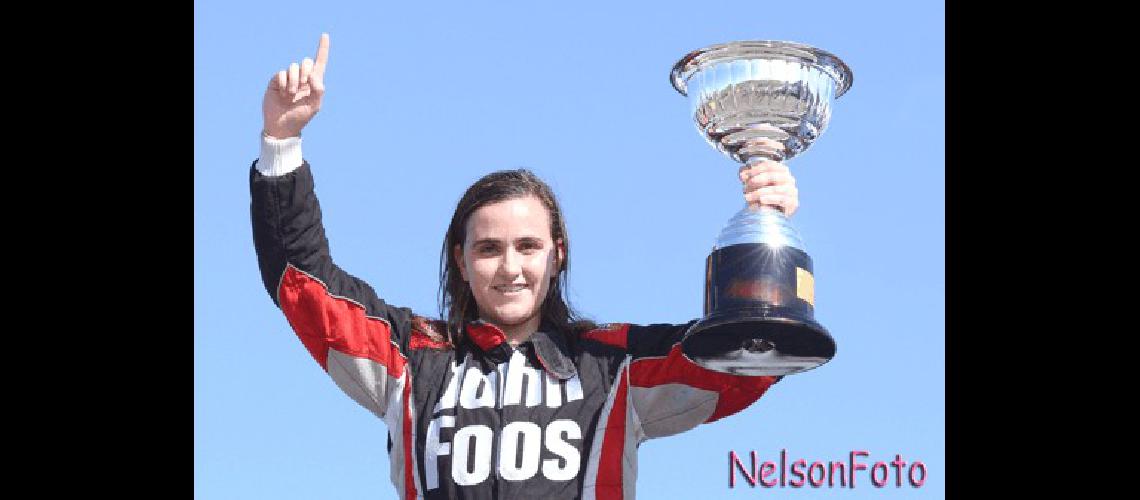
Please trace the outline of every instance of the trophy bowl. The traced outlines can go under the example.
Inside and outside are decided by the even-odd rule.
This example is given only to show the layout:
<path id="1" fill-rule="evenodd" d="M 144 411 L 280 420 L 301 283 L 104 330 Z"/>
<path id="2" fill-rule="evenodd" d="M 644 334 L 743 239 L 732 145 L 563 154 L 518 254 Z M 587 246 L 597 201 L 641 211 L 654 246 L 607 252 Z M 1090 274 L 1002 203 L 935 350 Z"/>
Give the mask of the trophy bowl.
<path id="1" fill-rule="evenodd" d="M 745 205 L 721 231 L 706 262 L 704 317 L 690 328 L 682 342 L 683 352 L 700 366 L 720 372 L 749 375 L 786 375 L 813 369 L 835 357 L 836 343 L 828 331 L 814 319 L 814 270 L 800 235 L 778 207 Z M 748 165 L 768 159 L 783 162 L 807 150 L 824 131 L 830 120 L 832 103 L 851 87 L 853 74 L 844 62 L 826 51 L 798 43 L 778 41 L 740 41 L 714 45 L 687 54 L 675 64 L 669 77 L 676 90 L 689 98 L 693 120 L 707 142 L 737 162 Z"/>

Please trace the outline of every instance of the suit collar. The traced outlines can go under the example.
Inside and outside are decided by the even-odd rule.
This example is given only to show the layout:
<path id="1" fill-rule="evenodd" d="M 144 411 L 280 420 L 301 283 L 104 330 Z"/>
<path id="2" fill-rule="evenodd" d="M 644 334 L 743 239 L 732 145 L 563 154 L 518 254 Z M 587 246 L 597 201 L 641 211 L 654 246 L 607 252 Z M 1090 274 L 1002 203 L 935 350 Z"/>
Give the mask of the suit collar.
<path id="1" fill-rule="evenodd" d="M 532 346 L 538 360 L 544 369 L 553 376 L 562 380 L 570 378 L 577 372 L 570 357 L 570 351 L 564 335 L 550 324 L 544 321 L 540 328 L 525 341 L 520 343 L 520 347 Z M 477 348 L 481 350 L 488 359 L 498 364 L 508 361 L 514 350 L 507 341 L 505 333 L 496 325 L 479 320 L 467 323 L 466 328 L 467 334 Z"/>

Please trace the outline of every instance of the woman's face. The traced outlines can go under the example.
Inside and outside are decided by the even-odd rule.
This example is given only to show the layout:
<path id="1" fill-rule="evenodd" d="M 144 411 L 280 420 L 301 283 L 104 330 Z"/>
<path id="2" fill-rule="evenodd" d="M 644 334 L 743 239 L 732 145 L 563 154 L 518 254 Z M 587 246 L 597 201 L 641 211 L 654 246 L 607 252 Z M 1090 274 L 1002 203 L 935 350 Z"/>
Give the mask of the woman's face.
<path id="1" fill-rule="evenodd" d="M 458 244 L 454 249 L 462 277 L 469 285 L 477 303 L 481 319 L 505 328 L 533 323 L 529 328 L 536 329 L 540 323 L 542 303 L 558 273 L 564 255 L 561 243 L 552 240 L 549 213 L 536 196 L 529 195 L 482 206 L 469 216 L 466 227 L 466 240 L 461 248 Z"/>

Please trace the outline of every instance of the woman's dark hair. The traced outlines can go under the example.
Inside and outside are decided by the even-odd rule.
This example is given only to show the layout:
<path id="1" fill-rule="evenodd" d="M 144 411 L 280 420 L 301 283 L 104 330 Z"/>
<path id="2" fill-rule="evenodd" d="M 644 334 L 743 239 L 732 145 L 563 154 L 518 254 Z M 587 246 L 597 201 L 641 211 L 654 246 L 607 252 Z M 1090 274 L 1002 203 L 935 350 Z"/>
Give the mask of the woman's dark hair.
<path id="1" fill-rule="evenodd" d="M 556 244 L 561 238 L 564 250 L 564 258 L 558 270 L 558 278 L 553 281 L 541 306 L 542 323 L 551 325 L 573 341 L 579 333 L 597 327 L 593 322 L 582 318 L 572 309 L 566 296 L 570 259 L 570 244 L 561 210 L 551 188 L 528 169 L 495 171 L 481 178 L 469 187 L 459 201 L 446 233 L 440 257 L 440 314 L 446 321 L 447 340 L 456 346 L 466 334 L 463 325 L 478 318 L 478 308 L 468 283 L 464 281 L 453 253 L 454 246 L 465 244 L 467 222 L 472 213 L 484 205 L 534 195 L 549 212 L 552 238 Z"/>

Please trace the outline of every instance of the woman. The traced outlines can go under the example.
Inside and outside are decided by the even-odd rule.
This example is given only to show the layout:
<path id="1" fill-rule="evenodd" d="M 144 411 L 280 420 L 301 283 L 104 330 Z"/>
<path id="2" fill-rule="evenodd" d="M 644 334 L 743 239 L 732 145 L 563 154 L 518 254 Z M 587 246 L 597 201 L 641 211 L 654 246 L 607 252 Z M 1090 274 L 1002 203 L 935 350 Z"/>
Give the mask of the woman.
<path id="1" fill-rule="evenodd" d="M 647 439 L 675 434 L 740 411 L 761 396 L 778 378 L 765 376 L 732 376 L 700 368 L 680 354 L 679 341 L 690 324 L 596 324 L 580 319 L 563 297 L 569 265 L 569 244 L 560 208 L 549 187 L 527 170 L 492 172 L 466 190 L 454 213 L 441 250 L 441 320 L 431 320 L 382 301 L 367 284 L 339 269 L 330 257 L 310 167 L 300 154 L 300 132 L 321 107 L 330 38 L 323 34 L 316 55 L 273 75 L 263 100 L 264 127 L 261 155 L 250 171 L 253 231 L 263 283 L 306 348 L 344 392 L 388 424 L 391 478 L 401 498 L 633 498 L 638 444 Z M 780 206 L 790 215 L 798 207 L 794 180 L 782 164 L 771 162 L 740 170 L 747 202 Z"/>

